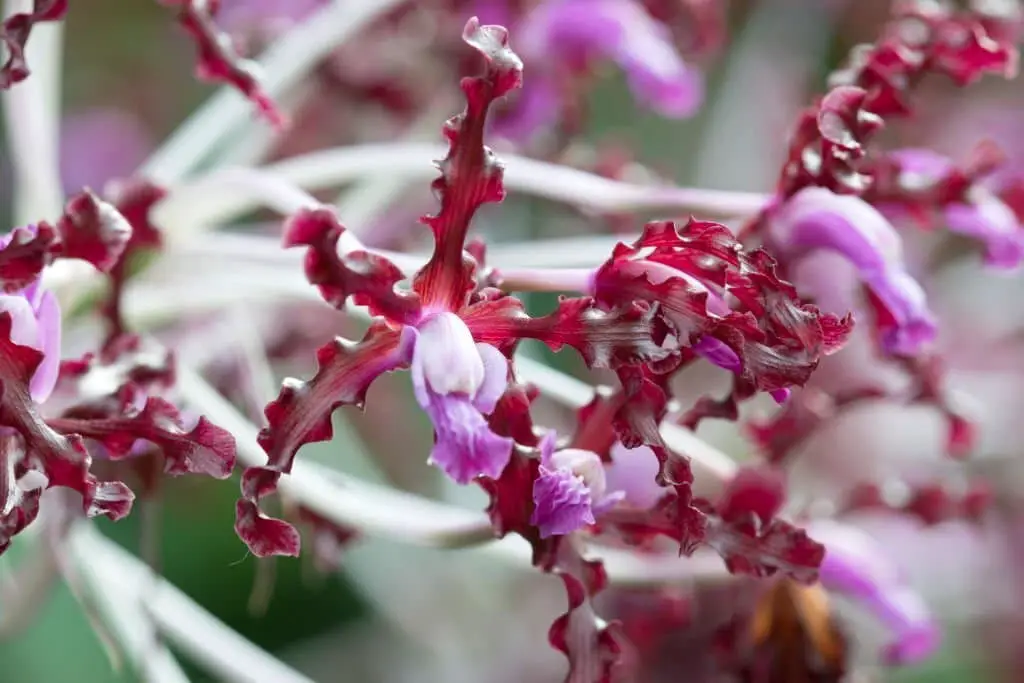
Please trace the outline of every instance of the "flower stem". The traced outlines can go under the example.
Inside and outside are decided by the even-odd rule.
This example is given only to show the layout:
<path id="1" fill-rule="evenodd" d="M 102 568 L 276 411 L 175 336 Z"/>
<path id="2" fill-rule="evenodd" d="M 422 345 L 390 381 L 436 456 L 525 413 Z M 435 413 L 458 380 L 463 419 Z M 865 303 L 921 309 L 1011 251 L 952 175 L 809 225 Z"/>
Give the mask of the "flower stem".
<path id="1" fill-rule="evenodd" d="M 142 658 L 147 681 L 187 681 L 170 652 L 160 645 L 160 651 L 148 649 L 144 633 L 155 630 L 218 679 L 230 683 L 313 683 L 310 679 L 287 666 L 244 638 L 201 608 L 177 588 L 153 575 L 141 561 L 102 536 L 90 524 L 80 524 L 73 534 L 71 544 L 79 561 L 108 604 L 119 603 L 115 612 L 120 628 L 118 634 L 134 645 L 133 654 Z M 149 676 L 157 671 L 159 676 Z"/>
<path id="2" fill-rule="evenodd" d="M 768 202 L 769 197 L 763 194 L 634 184 L 614 180 L 568 167 L 504 153 L 499 156 L 505 167 L 504 184 L 510 190 L 572 205 L 595 212 L 618 212 L 642 210 L 685 210 L 717 217 L 731 217 L 754 214 Z M 368 144 L 333 148 L 294 157 L 262 168 L 265 172 L 278 176 L 281 180 L 312 191 L 334 187 L 365 177 L 382 176 L 416 182 L 433 180 L 438 172 L 430 161 L 446 155 L 442 146 L 416 143 L 398 144 Z M 158 222 L 210 226 L 225 223 L 249 210 L 258 203 L 259 197 L 236 195 L 223 192 L 215 174 L 175 189 L 157 209 Z"/>
<path id="3" fill-rule="evenodd" d="M 549 269 L 535 268 L 502 268 L 495 271 L 500 285 L 505 291 L 528 292 L 573 292 L 588 293 L 592 290 L 594 269 L 580 268 L 553 268 Z"/>
<path id="4" fill-rule="evenodd" d="M 105 553 L 108 543 L 88 522 L 80 522 L 72 530 L 67 542 L 75 567 L 89 588 L 89 597 L 94 600 L 104 622 L 117 645 L 131 661 L 140 679 L 152 683 L 188 683 L 188 678 L 167 647 L 159 640 L 154 625 L 143 609 L 144 598 L 148 601 L 148 589 L 158 580 L 140 561 L 137 575 L 131 576 L 131 566 L 123 562 L 111 562 L 109 552 Z"/>

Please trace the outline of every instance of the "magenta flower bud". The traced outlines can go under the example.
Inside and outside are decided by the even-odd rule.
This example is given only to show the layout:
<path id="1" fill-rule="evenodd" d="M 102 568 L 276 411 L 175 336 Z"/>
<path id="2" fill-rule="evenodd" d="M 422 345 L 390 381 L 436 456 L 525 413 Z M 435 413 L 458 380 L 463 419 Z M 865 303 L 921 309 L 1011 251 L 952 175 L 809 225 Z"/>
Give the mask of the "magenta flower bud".
<path id="1" fill-rule="evenodd" d="M 43 357 L 32 376 L 29 387 L 32 399 L 37 403 L 41 403 L 47 399 L 55 387 L 59 375 L 61 336 L 61 316 L 58 301 L 52 293 L 43 289 L 39 279 L 17 292 L 0 294 L 0 310 L 11 315 L 11 341 L 18 345 L 30 347 L 40 352 Z M 0 249 L 5 248 L 14 237 L 13 233 L 0 237 Z M 35 226 L 28 226 L 27 234 L 34 236 L 36 232 Z"/>
<path id="2" fill-rule="evenodd" d="M 966 202 L 949 202 L 942 207 L 942 216 L 947 226 L 951 231 L 979 241 L 985 246 L 985 262 L 992 267 L 1011 268 L 1018 266 L 1024 258 L 1024 233 L 1013 211 L 989 189 L 978 183 L 973 183 L 965 192 Z M 953 163 L 949 158 L 926 149 L 904 149 L 889 154 L 900 166 L 899 185 L 908 188 L 927 187 L 935 184 L 956 170 Z"/>
<path id="3" fill-rule="evenodd" d="M 891 631 L 893 638 L 885 648 L 884 657 L 889 664 L 912 664 L 922 661 L 935 652 L 941 640 L 941 633 L 922 598 L 905 581 L 896 567 L 887 561 L 884 551 L 869 535 L 855 528 L 831 522 L 819 522 L 814 525 L 813 534 L 825 542 L 826 552 L 820 568 L 820 581 L 825 588 L 847 596 L 866 608 Z"/>
<path id="4" fill-rule="evenodd" d="M 624 492 L 608 493 L 604 465 L 599 456 L 591 451 L 571 448 L 553 452 L 554 441 L 553 434 L 541 444 L 542 459 L 539 476 L 535 482 L 533 489 L 534 510 L 530 522 L 539 529 L 542 538 L 566 534 L 588 525 L 594 524 L 596 515 L 602 514 L 624 498 Z"/>
<path id="5" fill-rule="evenodd" d="M 883 346 L 889 353 L 914 354 L 923 346 L 934 340 L 937 331 L 935 319 L 928 307 L 923 289 L 905 268 L 900 237 L 892 225 L 880 212 L 860 198 L 836 194 L 825 188 L 807 187 L 775 209 L 769 226 L 771 243 L 781 257 L 792 260 L 819 250 L 832 251 L 842 256 L 855 267 L 860 278 L 886 310 L 889 324 L 882 339 Z"/>
<path id="6" fill-rule="evenodd" d="M 485 344 L 476 344 L 464 322 L 453 313 L 443 312 L 429 318 L 418 326 L 412 360 L 411 372 L 415 396 L 432 421 L 437 436 L 428 462 L 437 466 L 456 482 L 464 484 L 478 476 L 499 477 L 510 459 L 513 441 L 509 438 L 499 436 L 490 429 L 484 417 L 492 412 L 507 384 L 507 360 L 495 347 Z"/>

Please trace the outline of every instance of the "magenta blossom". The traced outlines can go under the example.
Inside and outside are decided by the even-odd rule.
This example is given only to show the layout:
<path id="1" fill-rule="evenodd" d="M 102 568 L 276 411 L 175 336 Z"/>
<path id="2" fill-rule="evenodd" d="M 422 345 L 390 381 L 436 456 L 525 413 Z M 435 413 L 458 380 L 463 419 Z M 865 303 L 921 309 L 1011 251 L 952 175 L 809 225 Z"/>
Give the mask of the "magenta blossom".
<path id="1" fill-rule="evenodd" d="M 853 527 L 832 522 L 821 521 L 814 524 L 811 531 L 826 542 L 826 554 L 820 568 L 820 579 L 823 586 L 831 591 L 847 596 L 866 609 L 891 631 L 892 639 L 885 649 L 884 658 L 891 664 L 913 664 L 925 660 L 939 647 L 941 636 L 939 629 L 921 596 L 908 585 L 896 567 L 887 560 L 884 550 L 867 534 Z"/>
<path id="2" fill-rule="evenodd" d="M 992 267 L 1011 268 L 1018 266 L 1024 258 L 1024 232 L 1013 210 L 988 188 L 980 183 L 974 182 L 963 188 L 960 197 L 952 197 L 941 203 L 940 219 L 951 231 L 976 240 L 984 245 L 986 263 Z M 911 192 L 938 186 L 958 172 L 951 159 L 928 149 L 904 149 L 889 153 L 889 157 L 899 166 L 898 185 Z M 897 210 L 898 206 L 881 205 L 884 210 Z"/>
<path id="3" fill-rule="evenodd" d="M 57 381 L 60 365 L 61 325 L 60 309 L 56 297 L 42 287 L 40 280 L 36 279 L 22 289 L 0 295 L 0 312 L 9 314 L 11 318 L 10 340 L 16 344 L 32 348 L 42 353 L 42 359 L 32 376 L 30 383 L 30 394 L 35 403 L 43 403 L 49 396 Z M 15 242 L 27 242 L 37 236 L 36 226 L 30 226 L 23 230 L 13 232 L 0 238 L 0 251 Z"/>
<path id="4" fill-rule="evenodd" d="M 879 302 L 887 317 L 882 343 L 887 352 L 910 355 L 934 340 L 937 330 L 934 316 L 928 307 L 923 289 L 907 271 L 904 262 L 900 237 L 888 220 L 876 209 L 858 197 L 835 194 L 830 190 L 819 187 L 807 187 L 769 211 L 768 240 L 770 248 L 785 261 L 791 262 L 819 251 L 833 252 L 843 257 L 854 267 L 860 280 Z M 814 283 L 810 283 L 808 293 L 814 295 Z"/>
<path id="5" fill-rule="evenodd" d="M 604 465 L 598 455 L 588 450 L 572 448 L 555 451 L 553 433 L 541 443 L 541 461 L 539 475 L 533 486 L 533 499 L 535 506 L 530 522 L 539 529 L 542 538 L 570 533 L 585 526 L 594 524 L 597 516 L 610 509 L 626 497 L 623 491 L 608 492 Z"/>
<path id="6" fill-rule="evenodd" d="M 475 342 L 464 322 L 456 314 L 443 312 L 429 318 L 418 326 L 411 367 L 415 396 L 434 424 L 436 437 L 429 461 L 440 468 L 457 483 L 465 484 L 478 476 L 498 477 L 509 462 L 513 440 L 493 434 L 483 417 L 491 413 L 507 385 L 507 360 L 494 346 Z"/>
<path id="7" fill-rule="evenodd" d="M 632 0 L 548 0 L 541 3 L 521 21 L 517 33 L 520 37 L 519 51 L 527 65 L 535 65 L 535 78 L 524 88 L 512 118 L 502 122 L 501 133 L 512 138 L 524 138 L 555 118 L 559 104 L 558 65 L 582 65 L 599 56 L 614 61 L 625 73 L 629 86 L 638 102 L 663 116 L 680 118 L 692 116 L 700 105 L 703 94 L 703 78 L 699 71 L 685 62 L 675 49 L 669 30 L 648 14 L 641 4 Z"/>

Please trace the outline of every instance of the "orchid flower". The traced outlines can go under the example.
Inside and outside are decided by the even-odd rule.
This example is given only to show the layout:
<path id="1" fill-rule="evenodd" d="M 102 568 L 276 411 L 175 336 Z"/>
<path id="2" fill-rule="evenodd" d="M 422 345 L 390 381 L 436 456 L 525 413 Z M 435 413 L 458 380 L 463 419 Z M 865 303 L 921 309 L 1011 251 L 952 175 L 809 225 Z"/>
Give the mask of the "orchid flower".
<path id="1" fill-rule="evenodd" d="M 940 343 L 949 326 L 929 270 L 916 261 L 904 218 L 979 241 L 988 265 L 1010 270 L 1024 254 L 1013 198 L 987 184 L 1000 156 L 987 146 L 965 167 L 924 148 L 884 149 L 878 130 L 913 112 L 921 79 L 936 73 L 965 88 L 986 74 L 1015 75 L 1020 16 L 992 4 L 898 3 L 875 43 L 859 46 L 796 123 L 774 187 L 766 194 L 648 185 L 594 175 L 566 165 L 568 142 L 544 161 L 489 148 L 493 139 L 521 143 L 560 123 L 561 105 L 584 94 L 581 75 L 602 59 L 617 64 L 636 103 L 668 118 L 690 118 L 704 99 L 701 73 L 681 56 L 722 36 L 680 36 L 725 11 L 710 0 L 467 0 L 270 3 L 157 0 L 195 49 L 195 76 L 226 87 L 144 162 L 146 139 L 115 106 L 94 119 L 68 119 L 62 145 L 57 105 L 60 22 L 72 8 L 64 0 L 35 0 L 7 13 L 1 32 L 9 56 L 0 69 L 18 215 L 35 216 L 0 240 L 0 554 L 16 543 L 41 552 L 81 598 L 94 623 L 147 680 L 184 680 L 174 653 L 193 657 L 225 680 L 307 680 L 233 632 L 159 577 L 157 558 L 124 552 L 98 534 L 89 517 L 122 519 L 137 495 L 150 503 L 167 494 L 161 478 L 195 473 L 223 481 L 243 465 L 233 527 L 252 560 L 312 553 L 321 569 L 371 577 L 380 566 L 344 551 L 383 539 L 436 549 L 474 547 L 508 571 L 468 569 L 453 581 L 466 594 L 486 584 L 502 623 L 544 609 L 547 642 L 564 657 L 566 683 L 603 683 L 659 671 L 654 644 L 673 642 L 670 676 L 678 676 L 682 633 L 700 643 L 693 670 L 708 659 L 745 680 L 834 680 L 863 666 L 904 666 L 926 662 L 944 642 L 940 617 L 886 547 L 860 530 L 853 512 L 869 508 L 932 526 L 960 518 L 984 534 L 994 487 L 970 478 L 962 460 L 979 448 L 988 426 L 960 409 Z M 834 496 L 824 499 L 815 480 L 840 444 L 814 445 L 814 438 L 873 402 L 884 404 L 911 436 L 945 434 L 919 446 L 941 463 L 907 465 L 887 452 L 882 476 L 848 463 Z M 464 638 L 408 615 L 473 608 L 435 594 L 431 567 L 412 560 L 393 575 L 418 581 L 365 581 L 377 607 L 412 641 L 439 642 L 431 657 L 459 651 Z M 490 213 L 513 191 L 580 208 L 579 222 L 612 212 L 631 234 L 508 243 L 504 215 Z M 370 247 L 380 216 L 410 211 L 409 180 L 430 181 L 437 209 L 408 225 L 408 244 L 430 241 L 425 254 Z M 335 135 L 289 118 L 307 97 L 332 114 L 350 145 L 287 156 L 287 152 Z M 517 566 L 557 578 L 567 603 L 552 609 L 523 577 L 529 607 L 503 604 Z M 831 598 L 842 597 L 886 627 L 881 652 L 854 653 L 861 635 Z M 0 634 L 7 614 L 32 613 L 40 598 L 21 580 L 0 582 Z M 465 106 L 441 128 L 445 149 L 411 141 L 439 107 L 449 111 L 456 81 Z M 853 386 L 827 373 L 866 358 L 900 380 Z M 538 342 L 575 365 L 579 378 L 527 357 L 524 340 Z M 383 413 L 386 424 L 352 426 L 345 414 L 368 406 Z M 246 32 L 255 26 L 270 45 L 258 61 L 247 54 Z M 729 619 L 712 623 L 697 607 L 705 598 L 729 607 Z M 98 165 L 89 145 L 108 146 L 113 135 L 123 156 Z M 364 447 L 350 434 L 387 430 L 387 447 Z M 424 417 L 433 439 L 404 426 L 406 406 Z M 466 486 L 484 492 L 486 509 L 462 506 Z M 376 459 L 409 478 L 373 481 Z M 376 42 L 391 52 L 387 69 L 361 49 Z M 619 609 L 646 590 L 658 609 Z M 920 409 L 930 426 L 919 430 L 898 410 Z M 356 186 L 333 205 L 321 193 L 351 182 Z M 540 312 L 525 292 L 558 293 Z M 511 626 L 525 642 L 543 644 L 545 634 Z M 729 381 L 729 389 L 706 390 L 705 373 Z M 222 229 L 247 214 L 267 223 Z M 62 345 L 92 352 L 64 359 Z M 326 442 L 318 462 L 304 447 Z M 224 161 L 285 155 L 269 163 Z M 460 560 L 438 552 L 437 565 Z M 75 495 L 43 496 L 54 487 Z"/>

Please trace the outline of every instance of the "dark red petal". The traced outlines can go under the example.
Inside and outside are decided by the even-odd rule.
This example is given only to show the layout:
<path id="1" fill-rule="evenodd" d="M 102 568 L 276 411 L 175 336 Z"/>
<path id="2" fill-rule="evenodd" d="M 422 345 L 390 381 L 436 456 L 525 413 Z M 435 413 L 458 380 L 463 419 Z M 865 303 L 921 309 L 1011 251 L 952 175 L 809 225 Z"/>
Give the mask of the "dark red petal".
<path id="1" fill-rule="evenodd" d="M 560 298 L 557 309 L 546 316 L 531 318 L 523 311 L 521 302 L 511 297 L 476 303 L 463 310 L 460 315 L 476 340 L 503 348 L 512 340 L 527 338 L 537 339 L 556 351 L 567 345 L 573 347 L 583 358 L 589 367 L 606 368 L 641 362 L 657 362 L 669 356 L 672 351 L 659 347 L 654 340 L 654 308 L 641 304 L 630 304 L 608 311 L 602 310 L 591 297 Z"/>
<path id="2" fill-rule="evenodd" d="M 820 103 L 803 114 L 790 145 L 788 159 L 777 186 L 782 195 L 789 196 L 805 186 L 818 185 L 840 192 L 860 194 L 869 189 L 875 174 L 871 167 L 861 162 L 867 142 L 884 117 L 904 117 L 911 114 L 910 94 L 928 73 L 942 73 L 960 85 L 968 85 L 987 73 L 996 73 L 1010 78 L 1016 73 L 1018 57 L 1015 41 L 1020 27 L 1016 18 L 986 14 L 984 9 L 955 13 L 949 6 L 930 3 L 907 2 L 895 4 L 893 18 L 886 26 L 876 44 L 857 46 L 852 52 L 847 66 L 832 76 L 837 85 Z"/>
<path id="3" fill-rule="evenodd" d="M 284 247 L 306 246 L 305 271 L 307 279 L 317 288 L 326 302 L 339 309 L 343 308 L 350 297 L 355 305 L 367 305 L 373 315 L 383 315 L 398 323 L 411 323 L 416 321 L 420 314 L 419 296 L 413 292 L 396 291 L 396 285 L 405 278 L 402 271 L 386 258 L 361 250 L 339 254 L 338 243 L 345 231 L 332 208 L 321 207 L 301 210 L 286 222 L 284 232 Z"/>
<path id="4" fill-rule="evenodd" d="M 462 39 L 485 58 L 486 70 L 483 76 L 462 79 L 461 85 L 467 104 L 465 111 L 447 122 L 444 133 L 449 145 L 448 156 L 437 164 L 442 174 L 431 186 L 441 205 L 437 214 L 424 216 L 422 221 L 431 228 L 436 243 L 432 257 L 415 278 L 414 288 L 423 298 L 425 305 L 452 311 L 460 309 L 473 286 L 472 275 L 473 263 L 463 251 L 471 220 L 478 209 L 485 203 L 501 201 L 505 195 L 503 184 L 503 167 L 483 141 L 487 114 L 493 103 L 521 84 L 522 62 L 509 46 L 507 30 L 499 26 L 481 26 L 474 17 L 466 25 Z"/>
<path id="5" fill-rule="evenodd" d="M 85 260 L 101 271 L 107 272 L 117 263 L 132 236 L 132 226 L 116 207 L 101 200 L 90 190 L 86 189 L 70 198 L 66 203 L 64 211 L 56 226 L 62 242 L 61 257 Z"/>
<path id="6" fill-rule="evenodd" d="M 63 410 L 60 417 L 48 421 L 49 425 L 62 434 L 75 434 L 100 444 L 109 459 L 116 460 L 136 455 L 132 446 L 140 439 L 155 445 L 164 455 L 164 470 L 170 474 L 200 473 L 222 479 L 230 476 L 235 460 L 235 442 L 231 434 L 200 417 L 192 429 L 187 429 L 178 408 L 160 395 L 172 390 L 175 380 L 175 362 L 173 353 L 153 342 L 134 335 L 123 335 L 110 341 L 99 354 L 90 354 L 79 360 L 62 362 L 60 389 L 89 391 L 90 397 Z"/>
<path id="7" fill-rule="evenodd" d="M 108 187 L 108 199 L 126 219 L 131 227 L 131 236 L 120 257 L 109 272 L 110 292 L 102 308 L 103 315 L 108 320 L 110 340 L 115 339 L 124 334 L 126 329 L 121 312 L 121 301 L 125 285 L 130 273 L 130 261 L 135 254 L 148 249 L 159 249 L 162 245 L 162 235 L 151 219 L 151 211 L 166 195 L 166 190 L 146 180 L 133 178 L 112 183 Z"/>
<path id="8" fill-rule="evenodd" d="M 106 197 L 128 221 L 132 228 L 131 237 L 128 245 L 130 249 L 153 248 L 161 246 L 163 241 L 160 229 L 151 222 L 151 210 L 168 194 L 165 189 L 147 180 L 138 178 L 128 178 L 109 183 L 106 188 Z"/>
<path id="9" fill-rule="evenodd" d="M 1018 55 L 1015 45 L 1011 42 L 1002 42 L 990 36 L 983 23 L 977 16 L 963 15 L 935 23 L 931 55 L 935 70 L 947 75 L 959 85 L 964 86 L 972 83 L 987 73 L 1001 74 L 1010 79 L 1016 74 Z"/>
<path id="10" fill-rule="evenodd" d="M 947 430 L 946 453 L 952 457 L 963 460 L 975 449 L 977 438 L 977 432 L 974 417 L 965 413 L 956 404 L 946 384 L 944 362 L 941 356 L 936 354 L 930 354 L 913 358 L 899 359 L 900 364 L 909 372 L 914 383 L 910 401 L 932 405 L 942 413 L 947 422 Z"/>
<path id="11" fill-rule="evenodd" d="M 625 639 L 619 622 L 607 622 L 594 611 L 593 599 L 608 583 L 602 562 L 584 560 L 570 543 L 561 543 L 553 571 L 562 579 L 568 597 L 568 608 L 565 614 L 556 619 L 549 630 L 549 640 L 552 646 L 565 654 L 570 664 L 564 683 L 611 683 L 621 660 Z"/>
<path id="12" fill-rule="evenodd" d="M 229 477 L 235 465 L 235 440 L 229 432 L 210 423 L 205 417 L 201 417 L 191 430 L 186 430 L 178 409 L 166 400 L 155 396 L 145 397 L 132 385 L 126 385 L 120 392 L 120 410 L 110 417 L 89 419 L 61 418 L 48 421 L 49 425 L 62 434 L 76 434 L 101 444 L 110 458 L 114 460 L 132 456 L 132 447 L 139 438 L 148 441 L 160 449 L 165 459 L 165 472 L 174 475 L 193 473 L 203 474 L 220 479 Z M 138 408 L 139 398 L 144 401 L 142 408 Z"/>
<path id="13" fill-rule="evenodd" d="M 488 425 L 497 435 L 511 437 L 516 443 L 530 447 L 537 447 L 539 440 L 530 413 L 530 406 L 539 393 L 535 386 L 514 383 L 508 385 L 488 419 Z"/>
<path id="14" fill-rule="evenodd" d="M 890 501 L 884 497 L 878 485 L 870 483 L 857 485 L 848 496 L 843 507 L 843 511 L 878 509 L 908 515 L 929 526 L 960 519 L 971 521 L 981 520 L 992 502 L 992 493 L 988 483 L 980 480 L 965 486 L 950 486 L 938 481 L 912 487 L 900 500 Z"/>
<path id="15" fill-rule="evenodd" d="M 77 382 L 89 388 L 79 387 L 90 397 L 64 410 L 62 417 L 87 418 L 95 416 L 106 417 L 116 413 L 119 408 L 119 393 L 127 384 L 150 393 L 161 393 L 174 386 L 176 375 L 175 358 L 173 353 L 151 338 L 144 338 L 138 335 L 121 335 L 110 340 L 98 353 L 89 353 L 79 359 L 61 361 L 61 383 Z"/>
<path id="16" fill-rule="evenodd" d="M 3 291 L 8 293 L 20 291 L 39 278 L 44 267 L 51 263 L 59 252 L 60 247 L 57 231 L 48 223 L 40 223 L 37 227 L 17 228 L 12 232 L 9 243 L 0 250 L 0 281 Z"/>
<path id="17" fill-rule="evenodd" d="M 30 73 L 25 57 L 25 46 L 35 24 L 45 21 L 55 21 L 63 18 L 67 11 L 68 5 L 67 0 L 34 0 L 31 13 L 15 13 L 6 19 L 0 28 L 0 41 L 4 42 L 8 57 L 0 69 L 0 89 L 6 89 L 28 77 Z"/>
<path id="18" fill-rule="evenodd" d="M 651 536 L 659 534 L 667 536 L 677 541 L 683 554 L 692 554 L 705 539 L 706 525 L 705 515 L 693 505 L 692 487 L 693 475 L 689 459 L 685 454 L 672 453 L 666 446 L 661 436 L 660 425 L 667 411 L 666 377 L 653 375 L 641 366 L 622 368 L 618 372 L 622 386 L 622 393 L 613 423 L 620 441 L 628 448 L 644 445 L 650 447 L 661 465 L 656 477 L 657 484 L 667 487 L 665 496 L 652 509 L 644 511 L 614 511 L 608 515 L 608 523 L 614 526 L 633 543 L 641 543 Z"/>
<path id="19" fill-rule="evenodd" d="M 553 623 L 548 635 L 552 646 L 564 653 L 570 662 L 566 683 L 604 683 L 610 681 L 613 666 L 618 662 L 624 640 L 616 623 L 607 623 L 594 612 L 591 600 L 607 583 L 601 563 L 583 560 L 568 537 L 540 538 L 539 533 L 529 522 L 533 510 L 532 489 L 539 472 L 539 460 L 517 449 L 499 479 L 480 478 L 476 480 L 490 497 L 488 512 L 498 537 L 516 532 L 532 545 L 534 565 L 546 572 L 553 572 L 562 578 L 569 600 L 568 610 Z"/>
<path id="20" fill-rule="evenodd" d="M 814 387 L 807 387 L 794 393 L 771 419 L 754 421 L 746 425 L 747 434 L 751 437 L 771 464 L 780 464 L 790 455 L 792 451 L 818 428 L 844 408 L 862 401 L 885 396 L 885 392 L 878 389 L 865 389 L 832 396 Z"/>
<path id="21" fill-rule="evenodd" d="M 771 520 L 778 512 L 785 500 L 785 484 L 781 471 L 770 468 L 755 469 L 745 468 L 738 471 L 722 494 L 716 506 L 716 511 L 723 521 L 730 523 L 740 523 L 749 521 L 752 515 L 760 525 Z"/>
<path id="22" fill-rule="evenodd" d="M 290 524 L 281 520 L 268 517 L 260 511 L 259 502 L 263 496 L 276 492 L 281 473 L 265 468 L 249 468 L 243 473 L 241 485 L 242 496 L 236 503 L 236 519 L 234 527 L 236 533 L 256 557 L 282 556 L 299 556 L 301 543 L 299 532 Z"/>
<path id="23" fill-rule="evenodd" d="M 219 0 L 204 2 L 200 0 L 158 0 L 162 5 L 178 8 L 178 22 L 189 35 L 195 44 L 197 52 L 196 75 L 199 80 L 229 84 L 256 105 L 261 114 L 274 126 L 280 128 L 285 126 L 285 118 L 263 89 L 254 71 L 254 65 L 244 59 L 234 50 L 230 36 L 217 27 L 214 16 L 219 8 Z"/>
<path id="24" fill-rule="evenodd" d="M 595 452 L 605 462 L 611 462 L 610 451 L 617 440 L 614 424 L 614 418 L 622 403 L 622 393 L 610 394 L 607 387 L 598 387 L 594 398 L 577 411 L 577 428 L 570 442 L 570 447 Z"/>
<path id="25" fill-rule="evenodd" d="M 655 249 L 646 258 L 651 261 L 662 263 L 702 280 L 724 285 L 724 266 L 738 267 L 741 261 L 740 254 L 742 247 L 731 230 L 722 224 L 706 221 L 699 221 L 691 217 L 682 227 L 672 221 L 654 221 L 646 224 L 640 237 L 633 245 L 634 252 Z"/>
<path id="26" fill-rule="evenodd" d="M 28 384 L 43 356 L 35 349 L 14 344 L 10 339 L 12 321 L 9 313 L 0 313 L 0 425 L 13 429 L 23 442 L 20 449 L 8 449 L 0 455 L 0 464 L 8 472 L 23 473 L 34 469 L 48 478 L 48 487 L 65 487 L 81 493 L 83 500 L 83 512 L 89 516 L 104 515 L 118 520 L 127 514 L 134 496 L 126 486 L 119 482 L 100 482 L 89 471 L 91 459 L 78 435 L 65 436 L 50 428 L 39 415 L 29 393 Z M 33 511 L 38 502 L 32 498 L 38 494 L 28 494 L 17 507 L 20 512 L 5 515 L 1 524 L 13 533 L 23 528 L 36 515 Z"/>
<path id="27" fill-rule="evenodd" d="M 329 440 L 333 435 L 331 419 L 334 410 L 343 405 L 361 407 L 370 384 L 380 374 L 394 369 L 406 362 L 407 349 L 402 348 L 400 333 L 382 323 L 376 323 L 358 343 L 338 338 L 320 348 L 317 355 L 318 369 L 313 378 L 306 381 L 287 379 L 278 397 L 264 408 L 267 424 L 260 432 L 258 439 L 269 459 L 266 466 L 248 468 L 243 476 L 242 486 L 243 498 L 237 505 L 236 530 L 254 554 L 261 557 L 271 554 L 297 555 L 299 546 L 298 533 L 286 523 L 264 517 L 258 508 L 259 499 L 273 491 L 281 474 L 290 472 L 295 455 L 303 444 Z"/>
<path id="28" fill-rule="evenodd" d="M 716 506 L 704 505 L 710 517 L 706 542 L 722 555 L 730 572 L 761 577 L 771 576 L 780 571 L 797 581 L 808 583 L 815 581 L 825 551 L 823 546 L 809 538 L 805 532 L 792 524 L 774 516 L 783 503 L 785 494 L 782 475 L 777 471 L 767 468 L 744 468 L 730 481 Z"/>

